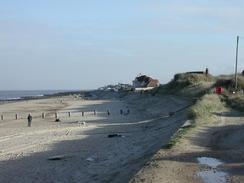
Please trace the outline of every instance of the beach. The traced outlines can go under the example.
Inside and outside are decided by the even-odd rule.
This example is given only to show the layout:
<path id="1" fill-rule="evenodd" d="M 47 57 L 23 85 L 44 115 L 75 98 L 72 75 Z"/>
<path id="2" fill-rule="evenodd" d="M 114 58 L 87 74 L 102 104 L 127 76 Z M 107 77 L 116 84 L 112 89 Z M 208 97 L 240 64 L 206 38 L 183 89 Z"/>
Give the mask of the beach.
<path id="1" fill-rule="evenodd" d="M 176 111 L 190 104 L 186 99 L 169 96 L 159 97 L 148 95 L 142 95 L 134 93 L 121 97 L 108 92 L 106 95 L 100 94 L 93 98 L 88 100 L 75 96 L 54 97 L 46 99 L 31 100 L 7 103 L 0 105 L 0 114 L 4 114 L 4 120 L 0 121 L 0 144 L 1 148 L 0 153 L 0 182 L 75 182 L 128 182 L 149 160 L 161 147 L 167 144 L 170 138 L 186 120 L 185 111 L 179 112 L 172 116 L 168 116 L 169 112 Z M 33 117 L 32 126 L 27 128 L 27 116 L 30 112 Z M 55 112 L 60 121 L 55 123 Z M 42 113 L 45 113 L 45 118 L 42 120 Z M 15 119 L 15 114 L 18 114 L 18 120 Z M 123 109 L 123 115 L 119 112 Z"/>

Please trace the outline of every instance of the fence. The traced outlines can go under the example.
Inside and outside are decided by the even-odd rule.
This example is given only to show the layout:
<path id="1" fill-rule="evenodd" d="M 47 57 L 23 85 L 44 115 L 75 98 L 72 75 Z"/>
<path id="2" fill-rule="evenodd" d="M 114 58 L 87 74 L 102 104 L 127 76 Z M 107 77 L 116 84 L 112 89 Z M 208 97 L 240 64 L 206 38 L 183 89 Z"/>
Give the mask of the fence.
<path id="1" fill-rule="evenodd" d="M 95 116 L 99 114 L 102 115 L 109 116 L 113 114 L 127 115 L 129 114 L 129 110 L 127 110 L 126 114 L 121 108 L 121 110 L 117 112 L 113 111 L 111 114 L 111 112 L 109 109 L 105 111 L 97 111 L 95 110 L 75 112 L 76 111 L 70 112 L 72 111 L 62 112 L 46 112 L 48 113 L 43 112 L 38 114 L 36 113 L 31 114 L 33 118 L 48 119 L 69 118 L 74 117 L 79 117 Z M 14 120 L 27 119 L 29 113 L 2 113 L 1 116 L 1 121 L 8 120 Z"/>

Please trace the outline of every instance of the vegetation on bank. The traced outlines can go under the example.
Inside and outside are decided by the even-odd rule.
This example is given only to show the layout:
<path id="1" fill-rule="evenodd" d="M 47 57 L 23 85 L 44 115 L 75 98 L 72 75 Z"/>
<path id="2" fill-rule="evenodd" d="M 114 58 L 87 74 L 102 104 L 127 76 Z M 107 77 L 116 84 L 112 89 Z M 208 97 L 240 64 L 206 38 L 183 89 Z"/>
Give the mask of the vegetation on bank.
<path id="1" fill-rule="evenodd" d="M 201 99 L 196 102 L 196 104 L 189 108 L 188 112 L 187 114 L 189 119 L 197 121 L 208 121 L 215 118 L 213 117 L 219 112 L 225 109 L 225 104 L 222 99 L 221 101 L 221 96 L 214 94 L 205 94 Z"/>
<path id="2" fill-rule="evenodd" d="M 216 119 L 216 114 L 217 114 L 225 109 L 225 104 L 222 99 L 221 96 L 214 94 L 206 94 L 192 106 L 188 109 L 187 113 L 188 119 L 193 121 L 192 125 L 182 128 L 179 129 L 175 135 L 171 138 L 169 142 L 166 146 L 166 148 L 171 148 L 191 129 L 202 123 L 207 123 L 211 122 Z"/>
<path id="3" fill-rule="evenodd" d="M 191 129 L 195 127 L 200 124 L 206 123 L 210 123 L 217 119 L 219 113 L 227 110 L 227 106 L 229 106 L 239 110 L 244 111 L 244 98 L 243 94 L 233 94 L 233 85 L 234 87 L 233 81 L 234 81 L 232 76 L 226 77 L 220 76 L 222 77 L 215 77 L 210 76 L 209 78 L 205 75 L 200 76 L 195 74 L 193 75 L 186 74 L 184 75 L 176 75 L 172 81 L 163 87 L 165 91 L 168 87 L 170 90 L 168 91 L 173 91 L 178 94 L 184 95 L 185 96 L 198 98 L 195 104 L 190 107 L 187 112 L 188 119 L 191 121 L 191 125 L 184 128 L 180 128 L 176 134 L 172 137 L 170 141 L 166 146 L 166 148 L 171 148 Z M 225 88 L 225 92 L 221 95 L 214 94 L 214 88 L 218 86 Z M 244 79 L 243 75 L 238 77 L 239 90 L 244 90 Z M 194 88 L 196 91 L 189 94 L 190 88 Z M 205 85 L 207 87 L 202 87 Z"/>
<path id="4" fill-rule="evenodd" d="M 187 114 L 189 120 L 193 121 L 192 125 L 184 128 L 180 128 L 176 134 L 172 137 L 170 141 L 166 146 L 166 148 L 170 148 L 174 146 L 189 130 L 195 127 L 200 124 L 209 123 L 216 120 L 217 116 L 220 112 L 224 111 L 229 107 L 244 112 L 244 93 L 243 95 L 244 87 L 244 75 L 238 75 L 237 80 L 238 86 L 236 91 L 235 86 L 235 82 L 234 75 L 222 76 L 214 77 L 211 75 L 192 73 L 185 73 L 181 74 L 175 74 L 174 79 L 167 84 L 160 87 L 152 91 L 152 95 L 161 95 L 168 94 L 179 95 L 191 98 L 197 99 L 196 103 L 188 109 Z M 224 88 L 224 93 L 220 95 L 215 94 L 215 87 L 220 87 Z"/>
<path id="5" fill-rule="evenodd" d="M 219 76 L 215 84 L 215 86 L 220 86 L 224 88 L 225 90 L 225 91 L 222 96 L 223 96 L 223 99 L 229 107 L 234 109 L 240 111 L 244 112 L 244 93 L 243 95 L 244 87 L 244 76 L 239 74 L 237 77 L 237 89 L 235 89 L 235 75 Z"/>
<path id="6" fill-rule="evenodd" d="M 215 81 L 215 77 L 209 74 L 208 75 L 204 74 L 188 73 L 183 73 L 179 74 L 176 74 L 172 80 L 168 83 L 159 87 L 159 88 L 154 89 L 152 92 L 153 95 L 161 95 L 170 94 L 186 96 L 191 97 L 199 97 L 203 95 L 208 92 L 210 88 L 213 88 Z"/>
<path id="7" fill-rule="evenodd" d="M 235 75 L 223 75 L 215 77 L 209 74 L 193 73 L 182 73 L 180 74 L 176 74 L 172 80 L 168 83 L 157 88 L 149 92 L 153 95 L 163 95 L 167 94 L 178 95 L 190 98 L 191 99 L 200 99 L 204 96 L 215 92 L 215 87 L 220 87 L 224 88 L 224 92 L 221 100 L 224 100 L 228 106 L 236 110 L 244 112 L 244 76 L 238 73 L 237 80 L 237 91 L 235 88 Z M 205 104 L 200 105 L 198 101 L 198 111 L 189 112 L 189 117 L 194 119 L 194 115 L 198 115 L 202 108 L 203 112 L 207 110 L 205 109 L 211 110 L 210 106 L 205 106 Z M 213 106 L 214 108 L 218 106 Z M 205 115 L 201 116 L 204 117 Z"/>
<path id="8" fill-rule="evenodd" d="M 174 134 L 171 138 L 168 144 L 166 144 L 165 148 L 168 149 L 170 149 L 177 144 L 182 137 L 192 128 L 194 127 L 192 126 L 185 128 L 181 128 L 177 131 L 178 132 Z"/>
<path id="9" fill-rule="evenodd" d="M 244 95 L 242 94 L 238 94 L 234 95 L 224 95 L 224 99 L 225 99 L 227 105 L 232 108 L 239 111 L 244 112 Z"/>
<path id="10" fill-rule="evenodd" d="M 155 90 L 149 91 L 154 95 L 163 95 L 168 94 L 179 95 L 189 97 L 201 97 L 206 94 L 209 93 L 213 93 L 216 86 L 217 87 L 221 87 L 225 89 L 225 94 L 228 94 L 227 97 L 235 91 L 235 76 L 233 75 L 226 75 L 216 76 L 216 77 L 209 74 L 189 73 L 179 73 L 181 74 L 176 74 L 172 80 L 168 83 L 159 87 L 154 89 Z M 244 76 L 239 74 L 237 78 L 237 91 L 243 91 L 244 89 Z"/>
<path id="11" fill-rule="evenodd" d="M 216 81 L 215 86 L 220 86 L 224 88 L 229 92 L 231 92 L 235 91 L 235 76 L 233 75 L 220 75 L 222 76 L 218 76 Z M 240 91 L 244 89 L 244 76 L 239 74 L 237 77 L 237 91 Z"/>

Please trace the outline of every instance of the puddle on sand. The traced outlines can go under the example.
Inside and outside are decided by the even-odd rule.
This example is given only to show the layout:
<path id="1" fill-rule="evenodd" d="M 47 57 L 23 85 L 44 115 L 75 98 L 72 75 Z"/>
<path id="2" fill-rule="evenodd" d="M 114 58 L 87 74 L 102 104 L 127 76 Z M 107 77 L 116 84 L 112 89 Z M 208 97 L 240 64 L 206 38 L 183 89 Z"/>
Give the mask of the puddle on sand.
<path id="1" fill-rule="evenodd" d="M 197 173 L 198 176 L 202 178 L 204 182 L 209 183 L 227 183 L 228 176 L 225 172 L 221 172 L 217 171 L 215 172 L 212 170 L 205 170 L 207 171 L 202 171 Z"/>
<path id="2" fill-rule="evenodd" d="M 197 158 L 197 159 L 200 165 L 204 165 L 206 166 L 205 170 L 202 171 L 197 173 L 198 176 L 202 178 L 205 183 L 227 183 L 229 179 L 229 177 L 227 173 L 218 170 L 218 166 L 223 165 L 221 164 L 225 164 L 219 160 L 214 158 L 204 157 Z"/>
<path id="3" fill-rule="evenodd" d="M 217 166 L 224 164 L 224 163 L 219 160 L 214 158 L 204 157 L 199 157 L 201 158 L 197 158 L 197 159 L 199 163 L 199 164 L 204 165 L 206 165 L 212 168 L 217 168 Z"/>

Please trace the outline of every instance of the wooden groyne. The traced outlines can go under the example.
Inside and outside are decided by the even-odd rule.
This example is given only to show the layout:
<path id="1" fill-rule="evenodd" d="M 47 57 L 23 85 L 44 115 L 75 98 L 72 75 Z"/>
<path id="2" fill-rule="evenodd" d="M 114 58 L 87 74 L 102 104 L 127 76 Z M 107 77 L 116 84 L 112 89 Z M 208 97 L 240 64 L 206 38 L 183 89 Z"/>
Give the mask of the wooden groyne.
<path id="1" fill-rule="evenodd" d="M 29 113 L 9 113 L 7 112 L 0 114 L 1 117 L 0 118 L 1 121 L 10 120 L 16 120 L 27 119 L 27 115 L 31 114 L 33 118 L 38 119 L 38 118 L 43 119 L 57 119 L 62 118 L 81 117 L 86 117 L 100 115 L 106 116 L 115 115 L 126 115 L 126 113 L 121 113 L 121 111 L 122 109 L 117 112 L 113 111 L 111 112 L 110 108 L 103 111 L 98 111 L 94 109 L 95 110 L 83 111 L 69 111 L 65 112 L 59 111 L 61 112 L 56 111 L 52 112 L 47 112 L 33 113 L 34 114 Z"/>

